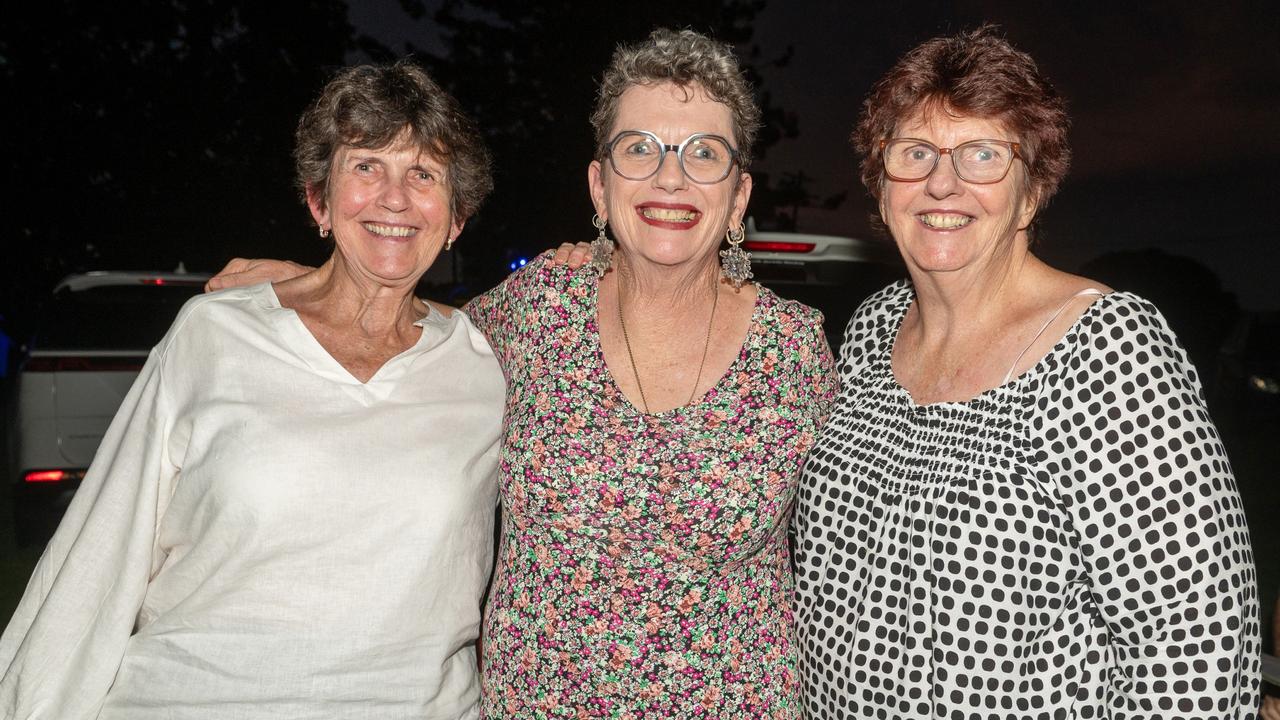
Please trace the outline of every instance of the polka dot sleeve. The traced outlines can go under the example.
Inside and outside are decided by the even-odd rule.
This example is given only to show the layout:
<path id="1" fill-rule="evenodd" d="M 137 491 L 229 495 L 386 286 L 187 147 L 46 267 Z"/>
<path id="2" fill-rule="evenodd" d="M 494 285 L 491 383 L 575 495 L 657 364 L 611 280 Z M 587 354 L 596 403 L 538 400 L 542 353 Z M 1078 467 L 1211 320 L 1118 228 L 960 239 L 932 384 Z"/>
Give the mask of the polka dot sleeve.
<path id="1" fill-rule="evenodd" d="M 1242 504 L 1225 452 L 1207 411 L 1195 371 L 1162 316 L 1148 302 L 1122 292 L 1101 299 L 1101 307 L 1081 329 L 1075 353 L 1062 365 L 1056 382 L 1047 382 L 1037 402 L 1032 438 L 1043 482 L 1057 490 L 1070 522 L 1097 617 L 1106 628 L 1107 704 L 1117 718 L 1251 718 L 1258 699 L 1260 642 L 1255 570 Z"/>
<path id="2" fill-rule="evenodd" d="M 889 328 L 894 322 L 891 307 L 900 300 L 907 287 L 905 280 L 890 285 L 867 298 L 854 313 L 847 324 L 841 345 L 837 371 L 841 385 L 856 384 L 859 376 L 866 368 L 869 361 L 878 351 L 882 339 L 893 334 Z"/>

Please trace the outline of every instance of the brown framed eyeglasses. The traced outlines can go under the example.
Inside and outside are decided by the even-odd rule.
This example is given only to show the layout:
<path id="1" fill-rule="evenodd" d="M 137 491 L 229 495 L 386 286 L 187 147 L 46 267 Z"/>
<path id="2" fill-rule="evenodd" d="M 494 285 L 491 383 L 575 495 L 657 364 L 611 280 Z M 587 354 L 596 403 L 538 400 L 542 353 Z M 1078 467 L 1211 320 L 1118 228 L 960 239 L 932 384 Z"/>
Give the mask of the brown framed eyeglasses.
<path id="1" fill-rule="evenodd" d="M 914 138 L 891 138 L 880 141 L 881 158 L 886 176 L 890 179 L 901 182 L 916 182 L 928 178 L 936 168 L 943 155 L 950 155 L 955 174 L 963 181 L 975 184 L 991 184 L 999 182 L 1006 177 L 1015 159 L 1023 159 L 1019 142 L 990 139 L 983 139 L 966 142 L 951 148 L 941 148 L 927 141 Z"/>

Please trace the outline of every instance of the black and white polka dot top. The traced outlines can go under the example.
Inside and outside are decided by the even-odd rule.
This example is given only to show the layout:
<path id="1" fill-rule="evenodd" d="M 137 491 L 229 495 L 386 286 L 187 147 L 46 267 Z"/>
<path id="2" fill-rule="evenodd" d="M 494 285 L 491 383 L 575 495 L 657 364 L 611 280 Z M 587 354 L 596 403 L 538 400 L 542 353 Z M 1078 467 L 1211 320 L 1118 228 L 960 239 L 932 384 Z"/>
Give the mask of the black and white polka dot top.
<path id="1" fill-rule="evenodd" d="M 814 719 L 871 718 L 1252 718 L 1259 693 L 1259 625 L 1254 564 L 1240 498 L 1193 368 L 1157 309 L 1139 297 L 1118 291 L 1096 301 L 1045 358 L 1027 373 L 970 401 L 918 406 L 892 376 L 889 353 L 914 291 L 905 281 L 873 295 L 849 322 L 839 364 L 843 390 L 804 470 L 796 522 L 797 618 L 808 715 Z"/>

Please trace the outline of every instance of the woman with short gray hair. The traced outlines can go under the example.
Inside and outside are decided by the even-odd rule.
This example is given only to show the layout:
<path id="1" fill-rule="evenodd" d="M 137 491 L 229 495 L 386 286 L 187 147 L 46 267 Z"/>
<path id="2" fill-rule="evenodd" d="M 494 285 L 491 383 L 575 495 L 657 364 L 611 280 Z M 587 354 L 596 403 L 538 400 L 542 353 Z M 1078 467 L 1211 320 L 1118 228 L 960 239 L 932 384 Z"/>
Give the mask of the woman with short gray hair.
<path id="1" fill-rule="evenodd" d="M 26 720 L 311 719 L 340 717 L 478 719 L 479 693 L 476 651 L 481 599 L 489 571 L 503 380 L 491 349 L 465 314 L 415 299 L 414 286 L 439 253 L 452 245 L 490 187 L 487 152 L 474 125 L 422 70 L 407 63 L 349 68 L 334 78 L 298 124 L 296 156 L 299 186 L 321 237 L 332 238 L 333 255 L 323 266 L 287 281 L 236 288 L 190 300 L 151 356 L 112 424 L 79 490 L 39 564 L 0 645 L 0 715 Z"/>

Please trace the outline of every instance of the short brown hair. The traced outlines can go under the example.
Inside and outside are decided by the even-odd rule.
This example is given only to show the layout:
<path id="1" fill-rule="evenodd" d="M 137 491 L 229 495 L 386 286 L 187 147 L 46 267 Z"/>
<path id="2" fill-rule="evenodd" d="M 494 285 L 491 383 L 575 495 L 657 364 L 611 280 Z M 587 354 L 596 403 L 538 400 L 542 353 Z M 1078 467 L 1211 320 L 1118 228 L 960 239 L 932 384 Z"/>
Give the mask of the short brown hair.
<path id="1" fill-rule="evenodd" d="M 446 165 L 446 179 L 454 215 L 463 220 L 472 216 L 492 189 L 491 163 L 487 148 L 474 122 L 463 112 L 455 99 L 434 82 L 422 68 L 405 59 L 392 64 L 364 65 L 345 68 L 327 83 L 317 100 L 302 114 L 296 130 L 294 154 L 296 182 L 305 202 L 308 191 L 325 199 L 333 159 L 341 144 L 361 148 L 383 148 L 404 136 L 410 144 Z"/>
<path id="2" fill-rule="evenodd" d="M 998 35 L 995 26 L 985 24 L 970 32 L 930 39 L 908 52 L 876 83 L 863 105 L 862 114 L 851 138 L 857 151 L 862 154 L 861 178 L 866 188 L 879 200 L 883 178 L 880 142 L 892 136 L 896 126 L 922 112 L 939 111 L 997 121 L 1014 135 L 1023 155 L 1027 188 L 1042 208 L 1056 191 L 1070 165 L 1070 153 L 1066 135 L 1070 125 L 1065 102 L 1038 69 L 1033 59 Z"/>
<path id="3" fill-rule="evenodd" d="M 669 82 L 687 90 L 701 88 L 709 98 L 728 107 L 733 118 L 734 138 L 740 165 L 744 170 L 751 162 L 752 150 L 759 127 L 761 114 L 750 87 L 731 46 L 688 29 L 679 31 L 661 28 L 653 31 L 645 41 L 632 45 L 621 45 L 616 49 L 599 85 L 596 105 L 591 117 L 599 157 L 603 157 L 616 116 L 620 97 L 632 86 L 654 85 Z"/>

